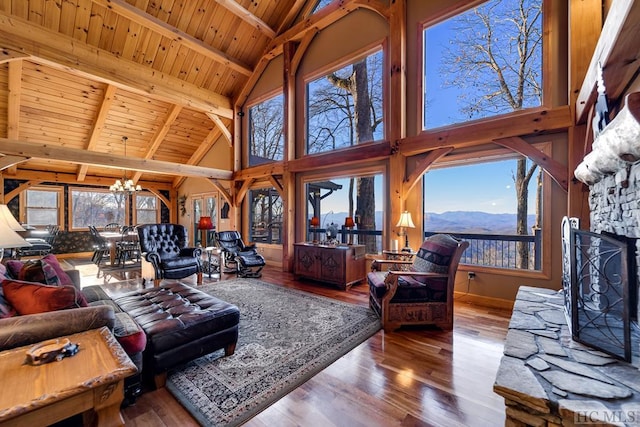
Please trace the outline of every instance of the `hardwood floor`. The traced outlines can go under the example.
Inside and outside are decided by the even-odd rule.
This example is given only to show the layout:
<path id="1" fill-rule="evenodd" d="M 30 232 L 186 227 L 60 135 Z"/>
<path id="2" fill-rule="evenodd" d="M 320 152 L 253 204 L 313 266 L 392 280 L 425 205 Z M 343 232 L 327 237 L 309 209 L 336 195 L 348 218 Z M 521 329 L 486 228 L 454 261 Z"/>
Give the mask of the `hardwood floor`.
<path id="1" fill-rule="evenodd" d="M 505 423 L 503 399 L 491 391 L 503 349 L 503 345 L 511 311 L 480 307 L 457 301 L 455 307 L 455 324 L 453 332 L 425 329 L 402 330 L 387 334 L 379 332 L 245 424 L 253 427 L 294 426 L 474 426 L 499 426 Z M 123 413 L 127 426 L 195 426 L 199 425 L 165 388 L 144 393 L 135 404 L 124 409 Z M 265 268 L 262 280 L 287 287 L 298 289 L 364 306 L 368 305 L 366 284 L 359 285 L 346 292 L 316 283 L 295 280 L 293 275 L 271 268 Z M 102 284 L 110 293 L 120 293 L 142 286 L 136 271 L 99 274 L 95 266 L 83 260 L 70 260 L 81 272 L 83 285 Z"/>

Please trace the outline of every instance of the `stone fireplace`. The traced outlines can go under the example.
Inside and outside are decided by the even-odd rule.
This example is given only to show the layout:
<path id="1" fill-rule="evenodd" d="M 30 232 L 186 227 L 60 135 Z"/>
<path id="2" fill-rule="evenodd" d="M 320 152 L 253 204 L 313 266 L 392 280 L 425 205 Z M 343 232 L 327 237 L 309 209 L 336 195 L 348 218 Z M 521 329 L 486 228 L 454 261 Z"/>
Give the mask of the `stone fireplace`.
<path id="1" fill-rule="evenodd" d="M 507 426 L 562 426 L 585 425 L 614 426 L 640 425 L 640 377 L 638 355 L 640 347 L 637 331 L 639 268 L 628 268 L 628 264 L 640 265 L 640 120 L 640 92 L 627 96 L 625 106 L 598 136 L 591 151 L 576 170 L 576 177 L 589 186 L 590 229 L 571 234 L 576 247 L 586 248 L 575 262 L 584 277 L 585 287 L 578 291 L 589 299 L 591 305 L 605 311 L 611 310 L 604 301 L 611 296 L 602 291 L 611 282 L 619 282 L 626 287 L 619 291 L 620 310 L 627 321 L 636 320 L 629 325 L 631 354 L 613 355 L 615 351 L 603 351 L 575 340 L 575 323 L 565 310 L 567 303 L 564 292 L 523 286 L 518 291 L 505 344 L 504 355 L 497 374 L 494 391 L 505 398 Z M 619 270 L 603 285 L 599 276 L 610 267 L 605 261 L 609 250 L 621 258 L 611 264 L 619 264 Z M 594 247 L 603 250 L 605 255 L 592 253 Z"/>

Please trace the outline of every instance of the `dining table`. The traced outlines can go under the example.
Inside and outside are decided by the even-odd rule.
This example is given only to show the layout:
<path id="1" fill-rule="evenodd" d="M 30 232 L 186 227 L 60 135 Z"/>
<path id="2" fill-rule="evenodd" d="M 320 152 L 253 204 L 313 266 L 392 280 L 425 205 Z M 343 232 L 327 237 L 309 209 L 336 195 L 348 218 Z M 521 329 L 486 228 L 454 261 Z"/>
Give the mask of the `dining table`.
<path id="1" fill-rule="evenodd" d="M 138 238 L 137 232 L 134 230 L 128 232 L 123 235 L 123 233 L 115 231 L 99 231 L 100 236 L 109 242 L 110 258 L 110 263 L 112 266 L 116 264 L 117 252 L 117 242 L 121 241 L 123 238 L 126 239 L 137 240 Z"/>

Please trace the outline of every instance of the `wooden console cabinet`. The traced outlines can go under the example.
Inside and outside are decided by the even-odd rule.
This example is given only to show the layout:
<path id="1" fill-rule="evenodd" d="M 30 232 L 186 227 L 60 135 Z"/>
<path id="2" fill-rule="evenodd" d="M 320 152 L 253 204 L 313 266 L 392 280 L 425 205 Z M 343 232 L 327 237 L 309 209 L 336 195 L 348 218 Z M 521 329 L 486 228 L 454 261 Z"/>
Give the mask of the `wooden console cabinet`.
<path id="1" fill-rule="evenodd" d="M 347 289 L 352 285 L 363 281 L 365 277 L 365 245 L 333 246 L 316 245 L 309 243 L 295 243 L 294 248 L 294 275 L 336 285 L 342 289 Z"/>

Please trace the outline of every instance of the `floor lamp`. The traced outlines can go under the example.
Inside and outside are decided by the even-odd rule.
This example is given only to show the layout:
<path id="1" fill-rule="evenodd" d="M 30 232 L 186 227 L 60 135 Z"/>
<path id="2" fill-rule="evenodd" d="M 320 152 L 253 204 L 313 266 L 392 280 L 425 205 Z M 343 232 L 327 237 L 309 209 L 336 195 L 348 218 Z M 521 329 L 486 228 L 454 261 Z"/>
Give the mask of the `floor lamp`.
<path id="1" fill-rule="evenodd" d="M 211 217 L 207 216 L 201 216 L 199 220 L 198 226 L 198 230 L 202 230 L 203 240 L 202 238 L 203 246 L 203 247 L 207 247 L 207 234 L 208 230 L 210 230 L 214 228 L 212 222 Z"/>
<path id="2" fill-rule="evenodd" d="M 405 237 L 405 247 L 401 250 L 404 252 L 413 252 L 409 245 L 409 241 L 407 231 L 406 233 L 406 228 L 416 228 L 412 220 L 411 215 L 409 211 L 403 211 L 400 218 L 395 227 L 400 227 L 401 231 L 399 234 L 400 237 L 403 233 Z"/>
<path id="3" fill-rule="evenodd" d="M 2 204 L 0 207 L 0 262 L 3 258 L 5 249 L 11 249 L 30 246 L 32 245 L 19 235 L 16 231 L 25 231 L 25 230 L 11 213 L 6 205 Z"/>

